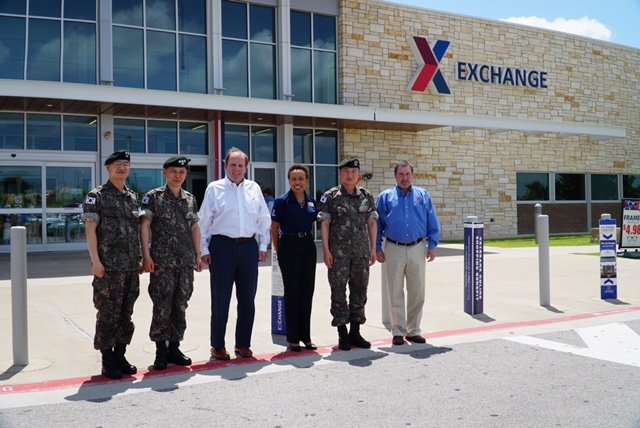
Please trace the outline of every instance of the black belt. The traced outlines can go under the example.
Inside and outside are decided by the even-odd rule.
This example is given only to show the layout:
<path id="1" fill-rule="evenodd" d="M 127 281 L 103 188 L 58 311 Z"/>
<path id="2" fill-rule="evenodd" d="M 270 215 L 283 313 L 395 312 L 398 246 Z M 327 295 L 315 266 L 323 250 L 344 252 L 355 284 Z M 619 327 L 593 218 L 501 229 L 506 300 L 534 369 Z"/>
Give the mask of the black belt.
<path id="1" fill-rule="evenodd" d="M 392 239 L 388 238 L 386 238 L 386 241 L 390 242 L 396 245 L 410 247 L 422 242 L 423 238 L 419 238 L 419 239 L 414 241 L 405 243 L 396 241 Z"/>
<path id="2" fill-rule="evenodd" d="M 246 243 L 252 240 L 253 240 L 255 235 L 251 237 L 240 237 L 236 238 L 227 236 L 225 235 L 219 234 L 217 235 L 213 235 L 214 237 L 218 237 L 227 240 L 240 244 Z"/>
<path id="3" fill-rule="evenodd" d="M 282 235 L 286 236 L 300 238 L 304 238 L 308 236 L 311 236 L 311 232 L 287 232 Z"/>

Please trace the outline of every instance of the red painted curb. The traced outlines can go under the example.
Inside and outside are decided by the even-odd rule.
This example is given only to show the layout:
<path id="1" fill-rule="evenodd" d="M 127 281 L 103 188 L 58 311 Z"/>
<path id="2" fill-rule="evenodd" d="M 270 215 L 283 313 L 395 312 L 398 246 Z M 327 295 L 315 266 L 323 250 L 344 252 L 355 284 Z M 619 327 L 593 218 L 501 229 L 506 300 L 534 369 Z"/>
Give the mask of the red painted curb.
<path id="1" fill-rule="evenodd" d="M 304 350 L 300 352 L 287 351 L 273 354 L 265 354 L 257 357 L 247 358 L 237 358 L 227 361 L 207 361 L 193 364 L 188 367 L 172 366 L 163 371 L 149 370 L 143 370 L 132 376 L 128 375 L 118 380 L 114 380 L 98 375 L 32 383 L 0 386 L 0 395 L 41 392 L 54 390 L 84 387 L 93 387 L 130 382 L 189 373 L 195 373 L 243 365 L 266 363 L 280 360 L 305 357 L 314 354 L 326 355 L 335 352 L 343 352 L 332 346 L 320 347 L 315 351 Z M 545 325 L 636 312 L 640 312 L 640 307 L 630 307 L 621 309 L 560 317 L 549 319 L 496 324 L 455 330 L 436 332 L 426 334 L 427 339 L 439 338 L 487 332 Z M 372 342 L 377 346 L 390 345 L 392 341 L 390 338 Z"/>

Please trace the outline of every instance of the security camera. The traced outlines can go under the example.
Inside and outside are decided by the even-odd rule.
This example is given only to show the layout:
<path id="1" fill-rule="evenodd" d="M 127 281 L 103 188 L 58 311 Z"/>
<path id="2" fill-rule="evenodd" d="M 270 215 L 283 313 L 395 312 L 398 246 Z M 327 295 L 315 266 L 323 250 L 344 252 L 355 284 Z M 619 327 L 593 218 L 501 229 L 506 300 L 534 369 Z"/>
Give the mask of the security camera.
<path id="1" fill-rule="evenodd" d="M 11 156 L 13 158 L 15 158 L 17 155 L 14 153 L 12 153 Z"/>
<path id="2" fill-rule="evenodd" d="M 362 176 L 365 181 L 369 181 L 372 178 L 373 174 L 371 173 L 364 173 Z"/>

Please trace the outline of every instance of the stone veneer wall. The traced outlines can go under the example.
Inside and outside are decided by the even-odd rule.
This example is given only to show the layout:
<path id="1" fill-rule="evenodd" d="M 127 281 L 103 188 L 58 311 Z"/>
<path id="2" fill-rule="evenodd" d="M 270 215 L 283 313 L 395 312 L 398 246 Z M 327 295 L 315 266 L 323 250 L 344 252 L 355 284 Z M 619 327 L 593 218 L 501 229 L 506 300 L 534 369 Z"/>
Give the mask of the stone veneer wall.
<path id="1" fill-rule="evenodd" d="M 625 127 L 627 134 L 625 139 L 599 141 L 582 136 L 560 138 L 554 134 L 531 136 L 515 131 L 497 134 L 481 129 L 453 132 L 450 127 L 417 132 L 362 129 L 344 129 L 341 136 L 343 154 L 359 156 L 363 171 L 374 173 L 367 186 L 375 195 L 395 183 L 392 167 L 399 160 L 407 158 L 417 164 L 416 184 L 427 188 L 434 197 L 443 226 L 443 239 L 462 238 L 462 221 L 469 215 L 477 215 L 485 222 L 487 237 L 514 236 L 519 232 L 516 198 L 516 172 L 612 173 L 640 174 L 640 112 L 637 107 L 640 91 L 637 83 L 640 77 L 640 50 L 570 35 L 499 22 L 368 0 L 340 0 L 339 35 L 339 94 L 341 104 L 405 110 L 477 115 L 498 118 L 534 119 Z M 429 40 L 444 39 L 451 43 L 440 65 L 452 92 L 450 96 L 408 92 L 406 88 L 417 67 L 406 38 L 415 35 L 427 36 Z M 454 74 L 456 61 L 548 71 L 548 89 L 538 89 L 455 80 Z"/>

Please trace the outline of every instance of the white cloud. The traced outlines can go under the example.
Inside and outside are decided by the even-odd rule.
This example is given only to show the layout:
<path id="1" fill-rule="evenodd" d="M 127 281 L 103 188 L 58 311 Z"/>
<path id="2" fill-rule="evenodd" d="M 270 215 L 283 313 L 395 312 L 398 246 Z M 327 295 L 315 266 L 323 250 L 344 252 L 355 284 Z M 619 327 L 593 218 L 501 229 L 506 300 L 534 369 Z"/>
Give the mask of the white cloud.
<path id="1" fill-rule="evenodd" d="M 568 33 L 597 39 L 606 41 L 610 41 L 612 37 L 612 31 L 596 19 L 592 19 L 585 16 L 577 19 L 573 19 L 557 18 L 552 21 L 534 16 L 527 17 L 513 17 L 500 20 L 503 21 L 564 32 Z"/>

